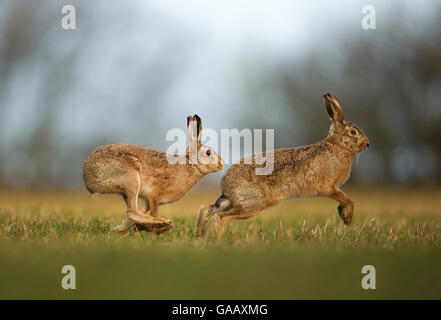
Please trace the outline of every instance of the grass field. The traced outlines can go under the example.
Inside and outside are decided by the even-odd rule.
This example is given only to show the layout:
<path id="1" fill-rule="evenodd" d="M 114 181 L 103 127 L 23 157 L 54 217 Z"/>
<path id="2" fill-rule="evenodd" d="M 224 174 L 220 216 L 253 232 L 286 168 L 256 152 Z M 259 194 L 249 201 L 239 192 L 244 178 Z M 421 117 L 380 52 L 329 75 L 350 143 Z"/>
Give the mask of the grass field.
<path id="1" fill-rule="evenodd" d="M 21 298 L 96 299 L 101 298 L 138 299 L 362 299 L 441 298 L 441 189 L 402 190 L 384 189 L 345 189 L 355 202 L 355 213 L 352 225 L 346 228 L 339 219 L 334 201 L 319 198 L 288 201 L 263 212 L 257 218 L 230 223 L 224 239 L 216 240 L 211 233 L 207 239 L 196 239 L 193 234 L 194 221 L 200 204 L 211 204 L 218 195 L 217 190 L 197 188 L 180 201 L 160 208 L 160 216 L 171 218 L 176 223 L 173 230 L 160 236 L 132 231 L 123 235 L 110 235 L 109 230 L 123 220 L 125 208 L 121 198 L 114 196 L 104 196 L 94 201 L 85 191 L 0 191 L 0 299 Z M 61 285 L 61 267 L 68 264 L 76 266 L 77 290 L 62 290 Z M 361 285 L 361 267 L 368 264 L 376 267 L 376 290 L 362 290 Z"/>

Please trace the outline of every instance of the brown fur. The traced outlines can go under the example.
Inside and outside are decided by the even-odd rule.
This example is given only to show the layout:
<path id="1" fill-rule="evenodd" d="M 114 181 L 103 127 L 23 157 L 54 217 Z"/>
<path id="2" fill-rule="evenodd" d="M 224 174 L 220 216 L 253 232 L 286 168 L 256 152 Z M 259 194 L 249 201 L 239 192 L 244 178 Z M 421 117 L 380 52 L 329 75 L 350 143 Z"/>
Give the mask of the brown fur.
<path id="1" fill-rule="evenodd" d="M 204 158 L 217 160 L 210 164 L 188 164 L 189 152 L 188 147 L 186 154 L 181 156 L 187 159 L 187 164 L 169 164 L 166 158 L 167 154 L 161 151 L 136 145 L 122 144 L 112 144 L 99 147 L 92 152 L 86 160 L 83 167 L 83 179 L 86 187 L 91 194 L 114 193 L 123 195 L 127 205 L 127 219 L 119 226 L 112 230 L 121 233 L 137 223 L 138 229 L 159 232 L 165 232 L 173 226 L 171 220 L 158 217 L 158 206 L 178 200 L 208 173 L 221 170 L 223 165 L 222 159 L 210 148 L 199 143 L 202 129 L 199 116 L 193 117 L 188 117 L 190 143 L 192 138 L 197 146 L 197 151 L 201 153 Z M 196 133 L 190 130 L 193 121 L 197 121 L 197 127 L 198 133 L 196 142 Z M 145 208 L 141 211 L 138 205 L 139 198 L 145 201 Z M 210 156 L 206 155 L 207 149 L 211 152 Z M 150 215 L 143 214 L 150 210 Z"/>
<path id="2" fill-rule="evenodd" d="M 353 212 L 353 201 L 338 188 L 350 177 L 351 164 L 356 153 L 365 150 L 369 145 L 369 141 L 365 134 L 354 124 L 344 121 L 343 111 L 336 97 L 328 93 L 324 98 L 326 109 L 333 123 L 329 131 L 327 138 L 309 146 L 274 150 L 274 168 L 272 173 L 268 175 L 255 175 L 256 164 L 245 164 L 245 158 L 230 167 L 223 177 L 220 184 L 221 195 L 215 204 L 206 207 L 202 205 L 197 219 L 196 230 L 196 235 L 205 235 L 210 215 L 214 215 L 215 229 L 217 236 L 223 235 L 225 223 L 238 219 L 245 219 L 255 216 L 265 208 L 275 205 L 283 200 L 306 196 L 324 196 L 333 198 L 339 202 L 338 213 L 347 226 L 351 223 Z M 351 130 L 356 130 L 356 135 L 351 134 Z"/>

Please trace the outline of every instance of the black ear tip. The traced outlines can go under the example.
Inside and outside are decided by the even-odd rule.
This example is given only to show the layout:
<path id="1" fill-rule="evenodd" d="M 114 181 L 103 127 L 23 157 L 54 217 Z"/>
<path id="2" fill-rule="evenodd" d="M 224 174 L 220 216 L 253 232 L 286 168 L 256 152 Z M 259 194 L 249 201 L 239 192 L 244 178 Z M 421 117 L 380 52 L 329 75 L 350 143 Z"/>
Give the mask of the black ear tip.
<path id="1" fill-rule="evenodd" d="M 195 114 L 193 118 L 197 121 L 198 125 L 202 124 L 200 123 L 202 122 L 200 117 L 196 114 Z"/>

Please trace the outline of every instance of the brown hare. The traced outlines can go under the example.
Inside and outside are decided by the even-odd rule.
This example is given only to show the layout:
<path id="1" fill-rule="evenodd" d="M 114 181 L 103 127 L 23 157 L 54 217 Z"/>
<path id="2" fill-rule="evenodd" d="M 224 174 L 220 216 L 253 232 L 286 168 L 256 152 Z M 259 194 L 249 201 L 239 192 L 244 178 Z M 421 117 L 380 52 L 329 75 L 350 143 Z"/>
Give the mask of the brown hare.
<path id="1" fill-rule="evenodd" d="M 207 174 L 221 170 L 223 166 L 223 162 L 219 155 L 209 147 L 201 145 L 202 126 L 201 119 L 197 115 L 187 117 L 187 124 L 190 142 L 185 154 L 179 155 L 173 155 L 157 150 L 136 145 L 120 144 L 105 145 L 97 148 L 89 155 L 84 164 L 83 171 L 83 180 L 88 191 L 93 195 L 98 194 L 111 193 L 122 194 L 127 206 L 127 219 L 120 225 L 112 229 L 113 232 L 123 232 L 136 224 L 139 229 L 159 233 L 169 230 L 173 225 L 171 220 L 158 217 L 158 206 L 178 200 Z M 138 199 L 145 201 L 145 209 L 141 210 L 138 206 Z M 180 163 L 173 164 L 169 162 L 170 157 L 181 159 Z M 189 151 L 193 146 L 195 153 Z M 149 210 L 151 214 L 144 214 Z M 194 153 L 197 157 L 191 157 Z"/>
<path id="2" fill-rule="evenodd" d="M 253 162 L 246 162 L 247 157 L 242 159 L 237 163 L 232 165 L 223 176 L 220 184 L 221 194 L 215 203 L 207 207 L 201 206 L 197 219 L 195 233 L 199 235 L 206 235 L 209 217 L 214 215 L 214 228 L 217 236 L 222 236 L 225 224 L 233 220 L 250 218 L 256 215 L 266 208 L 277 204 L 282 200 L 305 196 L 325 196 L 339 201 L 338 212 L 345 225 L 349 225 L 352 219 L 354 208 L 353 201 L 339 188 L 349 178 L 352 162 L 356 153 L 363 151 L 369 146 L 369 140 L 359 127 L 354 124 L 345 121 L 342 108 L 337 98 L 332 94 L 327 93 L 324 97 L 324 103 L 328 114 L 332 122 L 327 138 L 309 146 L 273 150 L 274 165 L 272 173 L 268 175 L 255 175 L 255 168 L 260 167 Z"/>

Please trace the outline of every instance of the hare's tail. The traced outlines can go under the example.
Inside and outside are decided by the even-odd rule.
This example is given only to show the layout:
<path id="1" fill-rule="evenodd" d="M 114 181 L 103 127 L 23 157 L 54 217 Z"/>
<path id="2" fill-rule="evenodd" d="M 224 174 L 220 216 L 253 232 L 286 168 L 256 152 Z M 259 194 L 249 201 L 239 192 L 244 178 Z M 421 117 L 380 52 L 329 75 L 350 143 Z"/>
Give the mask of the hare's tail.
<path id="1" fill-rule="evenodd" d="M 195 231 L 196 236 L 205 236 L 207 232 L 208 228 L 209 219 L 217 212 L 226 210 L 231 207 L 231 202 L 222 194 L 216 201 L 214 204 L 207 206 L 201 205 L 198 215 L 196 220 Z"/>
<path id="2" fill-rule="evenodd" d="M 214 213 L 220 211 L 224 211 L 230 208 L 231 206 L 231 201 L 223 194 L 221 194 L 221 195 L 216 201 L 214 205 L 214 212 L 211 213 Z"/>

